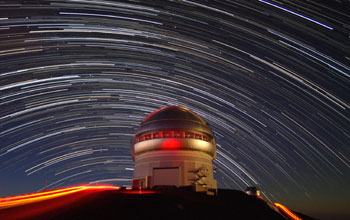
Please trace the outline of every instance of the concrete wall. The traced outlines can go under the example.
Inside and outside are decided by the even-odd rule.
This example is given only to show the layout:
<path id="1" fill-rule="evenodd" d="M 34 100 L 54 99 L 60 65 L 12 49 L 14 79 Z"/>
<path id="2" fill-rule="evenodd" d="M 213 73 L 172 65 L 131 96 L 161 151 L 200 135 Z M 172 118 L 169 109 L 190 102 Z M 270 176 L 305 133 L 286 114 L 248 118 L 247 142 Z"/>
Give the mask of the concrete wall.
<path id="1" fill-rule="evenodd" d="M 151 188 L 156 185 L 161 185 L 190 186 L 195 183 L 203 185 L 208 188 L 217 188 L 217 184 L 213 176 L 212 158 L 207 154 L 199 151 L 183 150 L 164 150 L 160 151 L 154 151 L 148 152 L 135 156 L 134 179 L 135 181 L 142 180 L 147 182 L 147 187 Z M 163 180 L 159 178 L 167 178 Z M 161 172 L 160 168 L 164 169 Z M 155 172 L 157 176 L 154 176 Z"/>

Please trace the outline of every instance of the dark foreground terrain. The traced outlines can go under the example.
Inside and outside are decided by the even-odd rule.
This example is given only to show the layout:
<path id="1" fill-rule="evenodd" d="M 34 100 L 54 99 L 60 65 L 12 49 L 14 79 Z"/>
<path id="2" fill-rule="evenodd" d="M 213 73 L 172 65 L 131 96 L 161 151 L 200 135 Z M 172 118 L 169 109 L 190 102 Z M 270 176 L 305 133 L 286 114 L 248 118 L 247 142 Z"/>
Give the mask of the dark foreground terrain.
<path id="1" fill-rule="evenodd" d="M 0 220 L 19 219 L 120 219 L 214 219 L 260 219 L 279 220 L 288 219 L 270 208 L 264 201 L 247 195 L 240 191 L 234 190 L 219 190 L 218 196 L 208 196 L 204 194 L 192 192 L 191 190 L 172 188 L 165 188 L 152 191 L 124 190 L 111 190 L 95 192 L 82 192 L 72 195 L 65 196 L 25 205 L 0 210 Z M 313 219 L 306 216 L 299 216 L 305 219 Z"/>

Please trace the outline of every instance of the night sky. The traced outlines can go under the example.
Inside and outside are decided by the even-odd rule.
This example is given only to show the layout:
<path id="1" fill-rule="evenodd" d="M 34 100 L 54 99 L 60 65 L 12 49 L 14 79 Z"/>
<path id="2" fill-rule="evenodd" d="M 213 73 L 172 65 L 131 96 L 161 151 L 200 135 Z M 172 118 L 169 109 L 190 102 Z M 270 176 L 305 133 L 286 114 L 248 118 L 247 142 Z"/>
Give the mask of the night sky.
<path id="1" fill-rule="evenodd" d="M 349 216 L 350 180 L 350 1 L 257 0 L 215 1 L 112 1 L 98 0 L 12 1 L 0 1 L 0 197 L 23 194 L 50 189 L 82 184 L 101 183 L 130 187 L 133 171 L 133 163 L 130 153 L 130 141 L 141 121 L 151 112 L 166 105 L 183 105 L 202 116 L 209 124 L 215 135 L 217 144 L 217 158 L 212 165 L 219 168 L 215 173 L 219 188 L 244 189 L 248 186 L 256 186 L 262 190 L 264 198 L 284 204 L 289 208 L 317 217 L 335 214 Z"/>

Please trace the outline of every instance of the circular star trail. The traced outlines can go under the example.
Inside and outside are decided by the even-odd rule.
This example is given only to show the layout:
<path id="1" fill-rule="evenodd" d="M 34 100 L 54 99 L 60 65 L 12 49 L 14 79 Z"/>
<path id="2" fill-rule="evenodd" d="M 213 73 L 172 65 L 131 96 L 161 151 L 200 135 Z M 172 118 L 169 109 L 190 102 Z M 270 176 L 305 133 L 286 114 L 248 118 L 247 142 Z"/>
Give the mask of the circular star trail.
<path id="1" fill-rule="evenodd" d="M 248 186 L 258 186 L 266 199 L 281 202 L 291 208 L 309 213 L 330 213 L 347 214 L 346 200 L 350 195 L 350 121 L 349 117 L 350 101 L 350 21 L 348 1 L 272 1 L 256 0 L 242 1 L 127 1 L 58 0 L 54 1 L 0 1 L 0 197 L 81 184 L 109 183 L 121 186 L 130 186 L 133 172 L 133 163 L 130 153 L 130 141 L 140 122 L 151 112 L 165 105 L 184 105 L 200 115 L 208 122 L 215 135 L 217 144 L 217 157 L 213 165 L 219 169 L 214 173 L 220 188 L 244 189 Z"/>

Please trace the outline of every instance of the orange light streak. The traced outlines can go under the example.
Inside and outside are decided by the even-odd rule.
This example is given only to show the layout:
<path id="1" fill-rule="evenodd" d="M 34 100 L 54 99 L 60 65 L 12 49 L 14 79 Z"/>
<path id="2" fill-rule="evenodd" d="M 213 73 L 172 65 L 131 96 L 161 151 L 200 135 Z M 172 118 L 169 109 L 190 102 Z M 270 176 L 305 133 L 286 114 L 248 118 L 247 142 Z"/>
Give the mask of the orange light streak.
<path id="1" fill-rule="evenodd" d="M 303 220 L 297 216 L 293 212 L 283 205 L 278 203 L 274 203 L 274 205 L 285 213 L 286 215 L 294 220 Z"/>
<path id="2" fill-rule="evenodd" d="M 72 187 L 61 189 L 53 190 L 26 195 L 16 196 L 10 197 L 0 198 L 0 210 L 5 209 L 11 207 L 37 202 L 44 200 L 50 199 L 78 192 L 88 190 L 116 190 L 120 189 L 120 187 L 110 186 L 104 186 L 100 185 L 102 186 L 80 186 Z"/>

